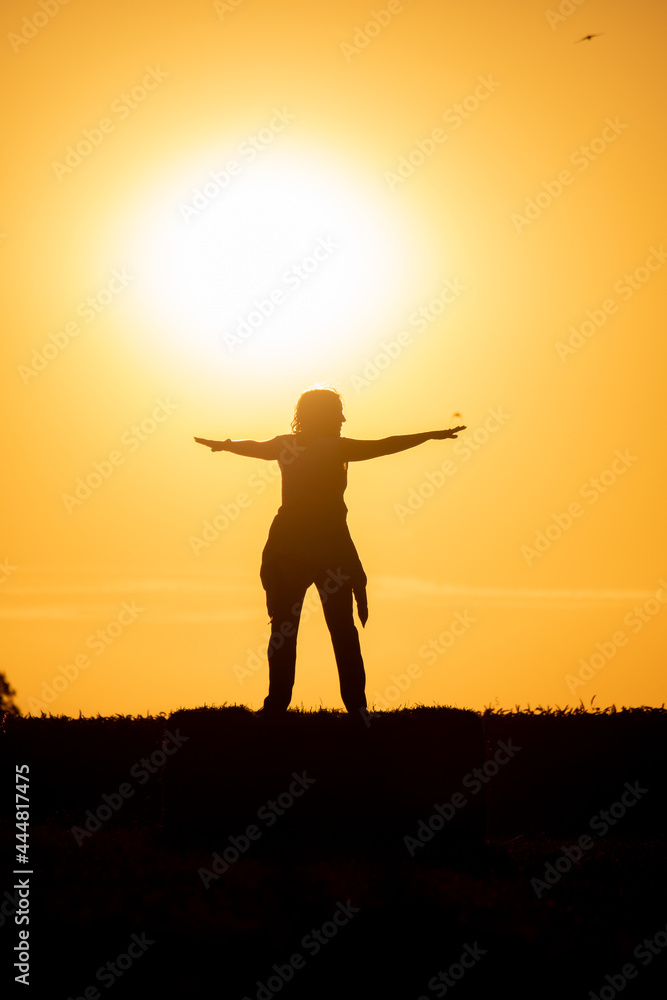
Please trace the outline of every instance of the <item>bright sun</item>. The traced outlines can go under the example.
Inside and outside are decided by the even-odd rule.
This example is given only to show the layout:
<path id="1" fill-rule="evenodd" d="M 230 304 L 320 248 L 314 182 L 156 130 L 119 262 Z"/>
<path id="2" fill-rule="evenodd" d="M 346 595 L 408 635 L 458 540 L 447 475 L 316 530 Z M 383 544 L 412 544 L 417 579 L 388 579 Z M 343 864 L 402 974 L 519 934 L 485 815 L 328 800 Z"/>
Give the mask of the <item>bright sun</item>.
<path id="1" fill-rule="evenodd" d="M 297 370 L 336 361 L 374 341 L 386 326 L 404 290 L 411 242 L 393 201 L 355 187 L 343 172 L 300 156 L 298 160 L 269 155 L 231 179 L 208 171 L 176 199 L 172 190 L 165 192 L 141 226 L 137 250 L 141 258 L 146 311 L 158 321 L 161 338 L 169 338 L 172 351 L 206 363 L 222 362 L 255 371 Z"/>

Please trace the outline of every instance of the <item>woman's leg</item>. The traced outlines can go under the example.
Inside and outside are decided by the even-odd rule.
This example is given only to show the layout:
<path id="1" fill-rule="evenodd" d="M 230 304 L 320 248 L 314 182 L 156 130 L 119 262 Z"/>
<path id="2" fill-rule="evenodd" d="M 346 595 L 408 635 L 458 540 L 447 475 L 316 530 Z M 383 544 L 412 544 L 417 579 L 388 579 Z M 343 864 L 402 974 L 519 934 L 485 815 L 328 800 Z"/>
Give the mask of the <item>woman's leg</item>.
<path id="1" fill-rule="evenodd" d="M 271 621 L 271 635 L 268 646 L 269 682 L 269 692 L 264 702 L 264 712 L 285 712 L 290 704 L 295 676 L 296 646 L 301 610 L 306 591 L 310 583 L 302 568 L 287 561 L 274 569 L 267 584 L 267 606 Z"/>
<path id="2" fill-rule="evenodd" d="M 341 695 L 348 712 L 352 713 L 366 707 L 365 685 L 366 680 L 358 633 L 353 620 L 353 592 L 349 577 L 343 582 L 338 582 L 336 573 L 326 573 L 317 575 L 315 582 L 322 601 L 325 618 L 332 640 L 339 675 Z"/>

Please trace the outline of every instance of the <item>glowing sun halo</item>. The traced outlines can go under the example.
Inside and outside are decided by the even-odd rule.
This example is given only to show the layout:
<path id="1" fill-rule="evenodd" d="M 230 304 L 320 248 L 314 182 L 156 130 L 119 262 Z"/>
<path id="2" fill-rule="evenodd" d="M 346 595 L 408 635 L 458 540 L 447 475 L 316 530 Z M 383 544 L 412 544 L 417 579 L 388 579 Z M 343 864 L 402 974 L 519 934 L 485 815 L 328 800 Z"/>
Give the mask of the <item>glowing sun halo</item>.
<path id="1" fill-rule="evenodd" d="M 223 359 L 234 365 L 285 369 L 333 360 L 359 347 L 360 341 L 377 336 L 378 322 L 385 323 L 406 270 L 409 240 L 399 229 L 380 196 L 370 197 L 341 174 L 312 162 L 278 160 L 274 157 L 233 178 L 224 188 L 208 174 L 179 201 L 165 193 L 142 228 L 146 305 L 175 349 L 206 363 Z"/>

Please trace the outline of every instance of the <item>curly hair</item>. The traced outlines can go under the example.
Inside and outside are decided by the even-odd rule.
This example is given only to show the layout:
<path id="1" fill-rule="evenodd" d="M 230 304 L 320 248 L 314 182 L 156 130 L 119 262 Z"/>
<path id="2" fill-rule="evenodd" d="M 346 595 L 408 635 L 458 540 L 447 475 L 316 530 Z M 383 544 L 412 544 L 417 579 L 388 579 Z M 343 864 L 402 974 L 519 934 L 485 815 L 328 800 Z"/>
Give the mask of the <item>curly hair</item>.
<path id="1" fill-rule="evenodd" d="M 322 423 L 327 423 L 332 417 L 341 415 L 343 411 L 343 403 L 340 393 L 334 388 L 330 386 L 314 386 L 304 391 L 298 399 L 294 409 L 294 415 L 291 425 L 294 434 L 301 434 L 316 431 Z"/>

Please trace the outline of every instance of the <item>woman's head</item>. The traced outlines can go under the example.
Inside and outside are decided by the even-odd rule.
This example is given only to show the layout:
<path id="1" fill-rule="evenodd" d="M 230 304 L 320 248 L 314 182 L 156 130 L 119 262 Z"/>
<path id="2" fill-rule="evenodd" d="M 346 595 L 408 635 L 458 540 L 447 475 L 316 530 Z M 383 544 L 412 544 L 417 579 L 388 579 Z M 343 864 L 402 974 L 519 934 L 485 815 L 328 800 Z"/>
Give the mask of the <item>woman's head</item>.
<path id="1" fill-rule="evenodd" d="M 345 419 L 341 397 L 334 388 L 312 388 L 303 392 L 296 403 L 292 425 L 293 433 L 309 436 L 339 434 L 341 426 Z"/>

